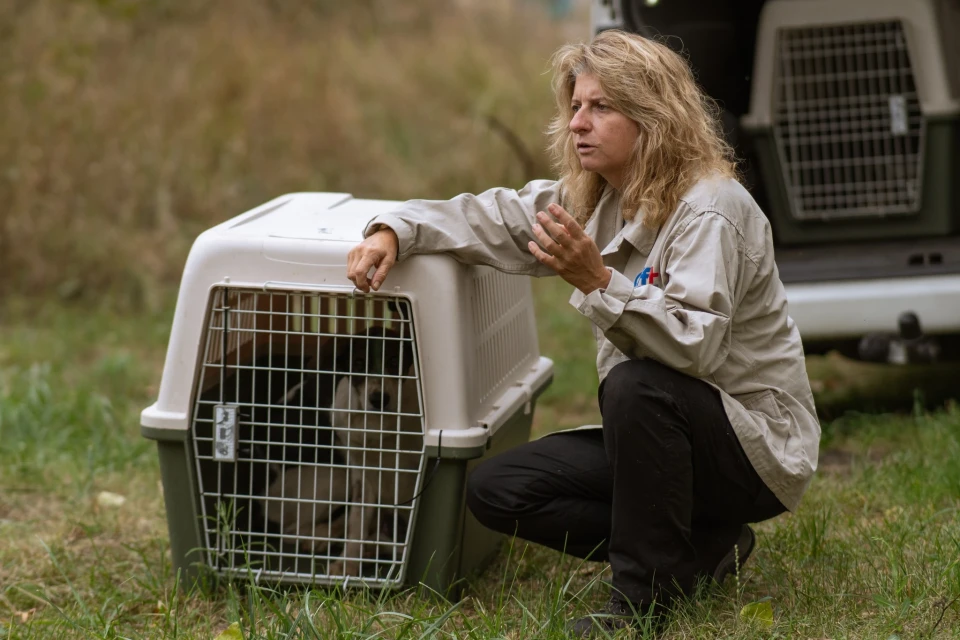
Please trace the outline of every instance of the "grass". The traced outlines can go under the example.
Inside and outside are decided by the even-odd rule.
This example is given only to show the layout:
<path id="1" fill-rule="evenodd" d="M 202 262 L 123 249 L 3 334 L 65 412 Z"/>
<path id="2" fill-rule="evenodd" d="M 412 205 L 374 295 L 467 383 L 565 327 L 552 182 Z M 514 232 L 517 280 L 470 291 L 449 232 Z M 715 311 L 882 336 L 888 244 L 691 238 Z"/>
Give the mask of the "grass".
<path id="1" fill-rule="evenodd" d="M 168 297 L 159 312 L 136 314 L 58 304 L 36 308 L 30 302 L 8 303 L 0 330 L 0 638 L 214 638 L 235 623 L 242 638 L 561 638 L 564 619 L 588 611 L 604 599 L 607 568 L 515 541 L 483 574 L 468 577 L 463 599 L 451 602 L 416 587 L 396 593 L 271 588 L 243 580 L 206 592 L 181 593 L 171 566 L 155 449 L 138 434 L 138 412 L 156 392 L 172 308 Z M 960 520 L 956 517 L 960 487 L 960 409 L 950 404 L 898 414 L 847 414 L 825 425 L 821 468 L 799 512 L 758 525 L 759 547 L 744 573 L 721 589 L 678 608 L 663 638 L 949 638 L 960 628 Z M 537 408 L 538 433 L 595 419 L 593 348 L 589 329 L 566 304 L 567 288 L 556 279 L 535 284 L 543 349 L 556 360 L 557 381 Z M 811 359 L 811 368 L 836 396 L 841 372 L 858 380 L 876 371 L 833 358 Z M 772 605 L 773 626 L 742 619 L 740 609 L 757 601 Z M 124 496 L 122 506 L 101 501 L 103 491 Z M 900 395 L 912 400 L 912 388 L 900 379 Z"/>
<path id="2" fill-rule="evenodd" d="M 463 598 L 452 602 L 418 588 L 392 593 L 272 588 L 243 580 L 206 592 L 182 592 L 172 569 L 155 448 L 139 436 L 138 413 L 155 397 L 173 310 L 172 288 L 197 231 L 286 191 L 343 190 L 368 198 L 442 197 L 549 175 L 540 134 L 551 112 L 546 59 L 560 42 L 587 36 L 583 11 L 566 23 L 550 22 L 534 2 L 342 0 L 14 0 L 0 3 L 0 191 L 0 472 L 0 639 L 242 638 L 389 638 L 552 639 L 562 637 L 563 622 L 603 602 L 608 569 L 516 541 L 481 575 L 467 576 Z M 821 468 L 799 512 L 758 525 L 759 548 L 739 579 L 676 610 L 664 638 L 960 638 L 960 519 L 960 410 L 946 399 L 955 396 L 953 368 L 898 369 L 864 365 L 829 356 L 808 361 L 824 423 Z M 566 305 L 569 288 L 554 278 L 535 284 L 542 351 L 555 360 L 555 381 L 536 408 L 534 433 L 598 422 L 593 341 L 588 323 Z M 770 604 L 771 627 L 740 616 L 745 604 Z"/>

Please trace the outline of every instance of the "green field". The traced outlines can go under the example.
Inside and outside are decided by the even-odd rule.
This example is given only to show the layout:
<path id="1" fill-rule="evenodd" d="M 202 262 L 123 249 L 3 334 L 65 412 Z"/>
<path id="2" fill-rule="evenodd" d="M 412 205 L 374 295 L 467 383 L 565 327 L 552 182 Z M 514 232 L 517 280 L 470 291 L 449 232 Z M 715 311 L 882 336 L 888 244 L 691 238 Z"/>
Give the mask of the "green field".
<path id="1" fill-rule="evenodd" d="M 585 1 L 563 22 L 551 21 L 536 0 L 13 0 L 0 0 L 0 359 L 0 639 L 215 638 L 241 638 L 449 638 L 494 639 L 561 638 L 564 620 L 591 610 L 605 599 L 606 567 L 515 542 L 482 574 L 465 577 L 464 598 L 453 603 L 418 588 L 396 593 L 277 590 L 240 581 L 208 592 L 181 592 L 172 573 L 155 444 L 139 437 L 139 412 L 155 398 L 173 312 L 174 289 L 191 242 L 200 230 L 286 192 L 330 190 L 374 198 L 444 197 L 551 175 L 542 133 L 553 111 L 547 71 L 549 55 L 562 42 L 588 37 Z M 820 469 L 799 512 L 757 526 L 759 547 L 741 576 L 674 611 L 663 638 L 960 638 L 960 418 L 955 367 L 900 369 L 856 364 L 828 355 L 807 361 L 824 427 Z M 555 381 L 536 408 L 535 433 L 598 421 L 593 344 L 586 321 L 565 303 L 570 288 L 556 279 L 535 283 L 541 351 L 555 360 Z M 770 623 L 740 615 L 745 606 L 759 604 L 773 612 Z"/>
<path id="2" fill-rule="evenodd" d="M 240 582 L 206 593 L 179 593 L 171 569 L 156 455 L 152 443 L 139 437 L 138 413 L 156 393 L 172 311 L 168 297 L 158 312 L 137 314 L 58 304 L 36 305 L 25 300 L 7 304 L 0 337 L 0 638 L 212 638 L 236 621 L 246 638 L 560 638 L 563 620 L 603 601 L 605 568 L 516 542 L 483 574 L 468 577 L 464 600 L 452 603 L 418 589 L 387 594 L 317 590 L 274 590 Z M 956 513 L 960 492 L 960 412 L 952 402 L 928 409 L 919 403 L 900 415 L 849 413 L 825 424 L 821 468 L 799 512 L 758 526 L 759 546 L 740 579 L 677 610 L 663 638 L 886 638 L 955 637 L 960 626 L 960 527 Z M 542 352 L 556 359 L 557 380 L 538 407 L 535 429 L 539 432 L 596 420 L 592 339 L 582 318 L 566 305 L 567 286 L 555 279 L 536 282 Z M 911 373 L 856 365 L 832 357 L 810 361 L 825 408 L 841 407 L 844 392 L 865 403 L 868 389 L 880 389 L 873 400 L 914 399 Z M 775 616 L 772 627 L 740 617 L 742 607 L 768 601 Z M 124 496 L 121 506 L 102 502 L 102 491 Z"/>

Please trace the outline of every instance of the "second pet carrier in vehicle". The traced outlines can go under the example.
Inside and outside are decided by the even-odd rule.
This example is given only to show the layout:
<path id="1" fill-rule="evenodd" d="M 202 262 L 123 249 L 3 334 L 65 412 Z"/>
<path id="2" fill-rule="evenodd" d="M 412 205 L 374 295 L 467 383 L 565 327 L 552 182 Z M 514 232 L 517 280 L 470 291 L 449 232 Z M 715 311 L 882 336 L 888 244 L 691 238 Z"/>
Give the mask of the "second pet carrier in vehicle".
<path id="1" fill-rule="evenodd" d="M 956 55 L 960 8 L 954 0 L 772 0 L 763 7 L 758 32 L 750 111 L 741 121 L 754 140 L 769 198 L 769 212 L 779 244 L 796 244 L 945 235 L 960 230 L 960 183 L 954 178 L 960 163 L 960 69 L 948 64 Z"/>
<path id="2" fill-rule="evenodd" d="M 358 583 L 382 587 L 421 582 L 441 591 L 491 556 L 499 537 L 481 527 L 464 507 L 465 479 L 479 459 L 528 440 L 535 400 L 552 378 L 552 363 L 539 355 L 529 279 L 462 265 L 446 256 L 415 256 L 395 266 L 380 293 L 363 295 L 346 278 L 346 257 L 369 220 L 399 203 L 354 199 L 344 194 L 292 194 L 275 200 L 204 232 L 194 245 L 185 268 L 157 402 L 141 413 L 142 434 L 157 441 L 175 566 L 193 576 L 202 571 L 281 582 L 329 584 Z"/>

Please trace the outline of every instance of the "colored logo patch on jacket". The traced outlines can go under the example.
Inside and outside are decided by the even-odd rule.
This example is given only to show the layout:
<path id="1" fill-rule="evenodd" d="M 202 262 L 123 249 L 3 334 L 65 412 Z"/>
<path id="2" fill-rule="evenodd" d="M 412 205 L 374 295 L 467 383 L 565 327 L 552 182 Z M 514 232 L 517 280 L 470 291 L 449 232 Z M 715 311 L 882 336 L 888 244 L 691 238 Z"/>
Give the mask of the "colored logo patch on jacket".
<path id="1" fill-rule="evenodd" d="M 641 286 L 639 285 L 654 284 L 655 279 L 660 277 L 660 274 L 652 270 L 650 267 L 647 267 L 637 275 L 634 281 L 634 287 Z"/>

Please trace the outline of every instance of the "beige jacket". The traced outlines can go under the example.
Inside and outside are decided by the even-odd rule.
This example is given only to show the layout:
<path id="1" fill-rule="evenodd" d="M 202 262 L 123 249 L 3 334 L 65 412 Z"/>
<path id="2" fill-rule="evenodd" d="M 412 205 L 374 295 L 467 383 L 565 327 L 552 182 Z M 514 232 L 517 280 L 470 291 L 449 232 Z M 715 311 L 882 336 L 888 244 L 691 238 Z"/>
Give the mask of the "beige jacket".
<path id="1" fill-rule="evenodd" d="M 728 418 L 755 470 L 787 509 L 795 510 L 817 467 L 820 432 L 798 331 L 788 314 L 785 293 L 775 263 L 769 222 L 746 190 L 733 179 L 702 179 L 682 198 L 676 210 L 659 230 L 647 229 L 638 217 L 623 225 L 617 191 L 608 188 L 585 229 L 601 248 L 604 263 L 613 272 L 608 288 L 585 295 L 576 289 L 569 302 L 592 322 L 598 347 L 597 366 L 601 381 L 615 365 L 627 359 L 648 357 L 712 384 L 720 391 Z M 398 233 L 400 261 L 411 254 L 448 252 L 464 263 L 489 265 L 508 273 L 542 276 L 555 274 L 529 254 L 527 242 L 536 239 L 532 231 L 535 213 L 559 200 L 559 182 L 539 179 L 519 190 L 493 189 L 478 195 L 465 194 L 447 201 L 409 200 L 398 211 L 375 217 L 365 231 L 368 236 L 382 223 Z"/>

